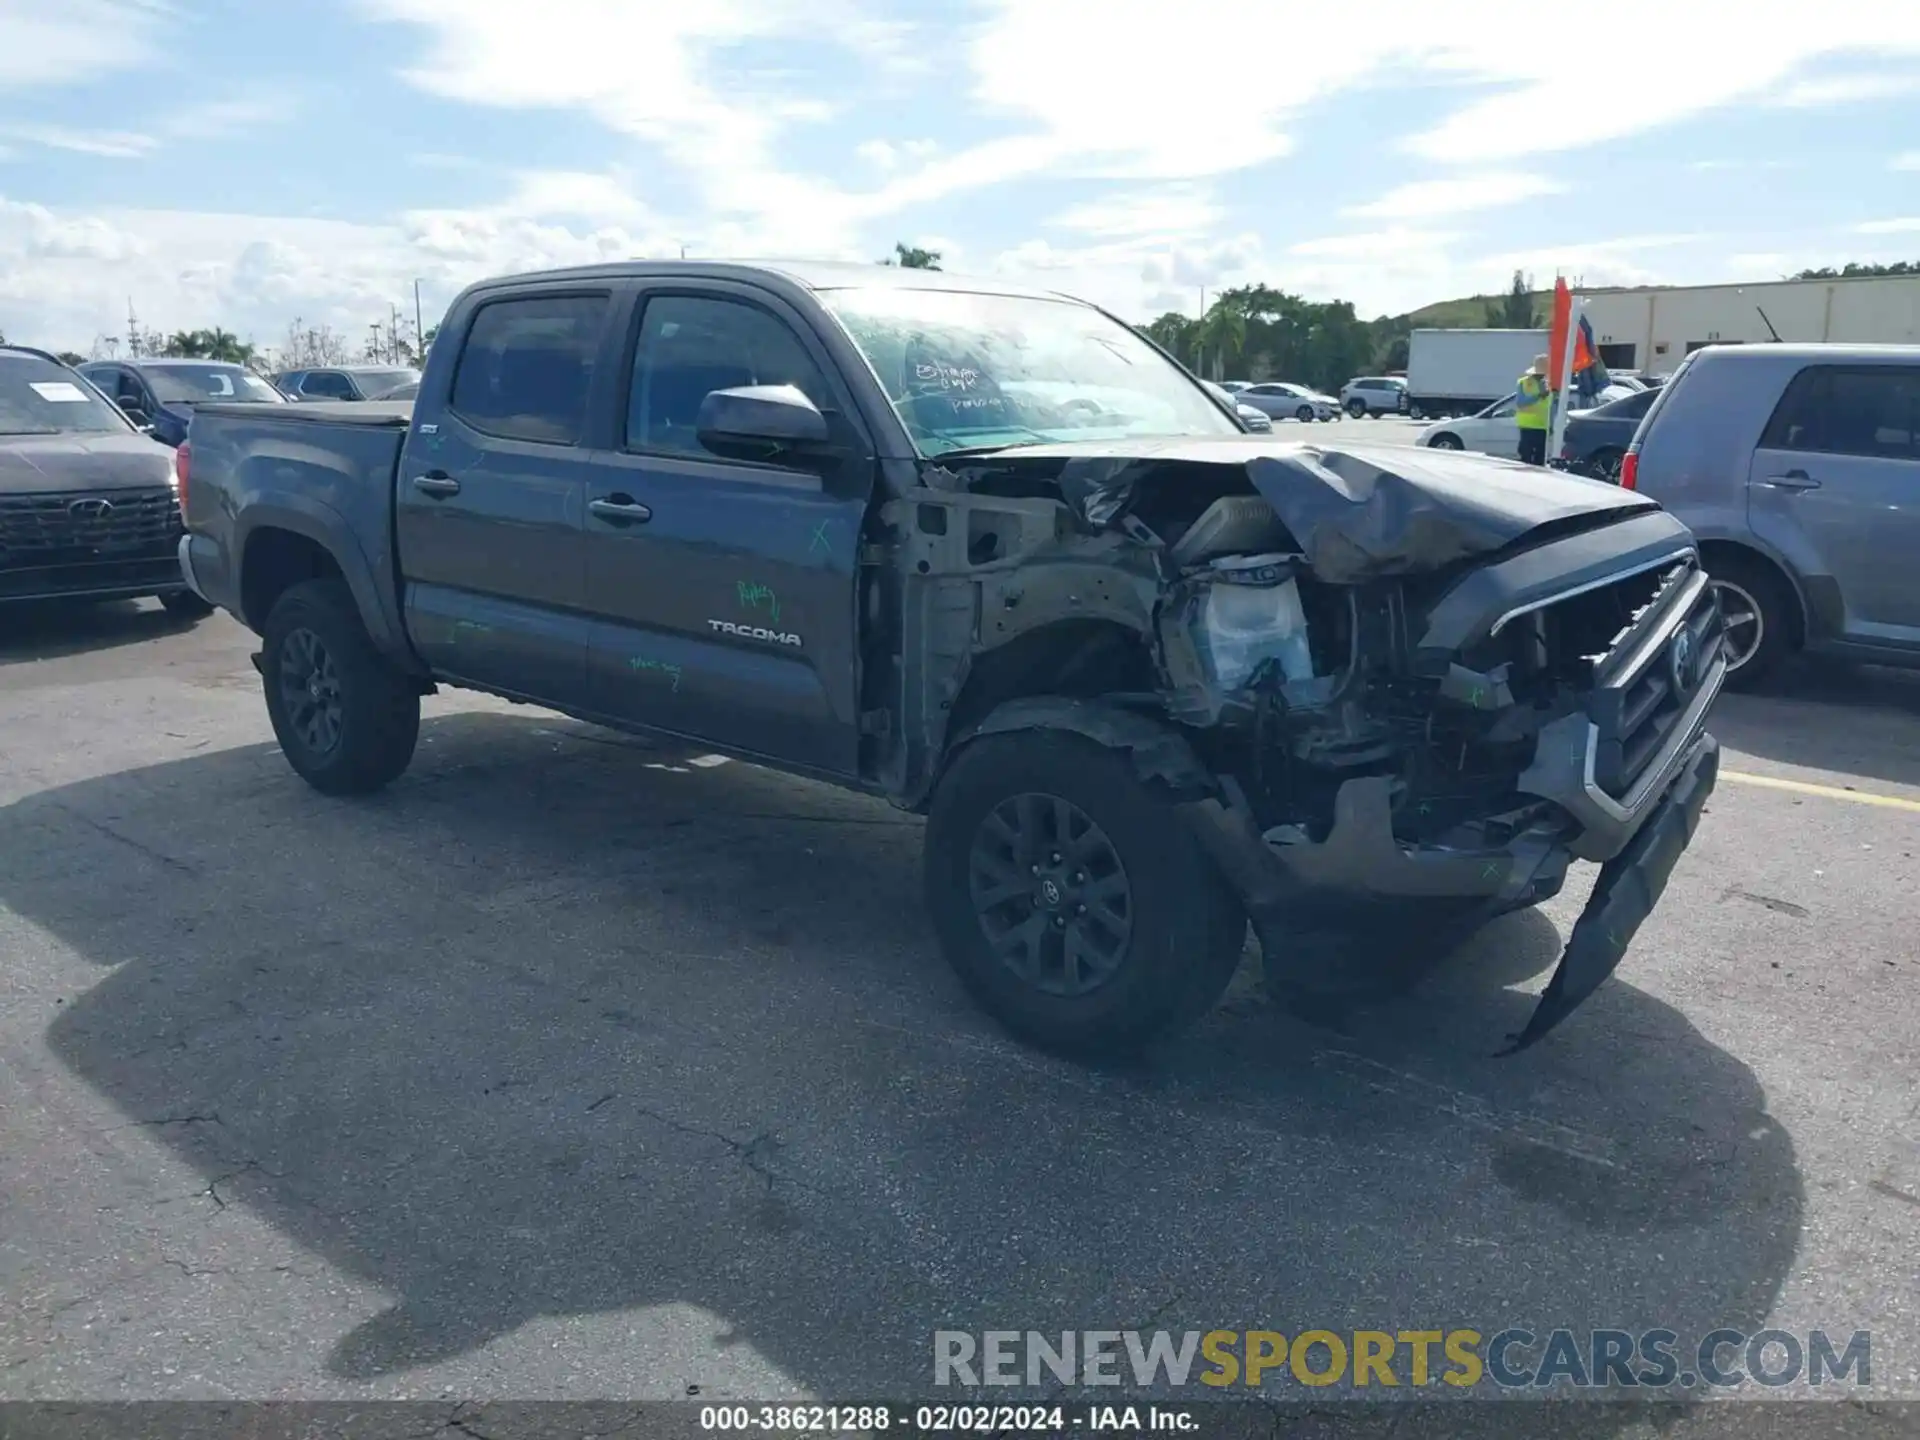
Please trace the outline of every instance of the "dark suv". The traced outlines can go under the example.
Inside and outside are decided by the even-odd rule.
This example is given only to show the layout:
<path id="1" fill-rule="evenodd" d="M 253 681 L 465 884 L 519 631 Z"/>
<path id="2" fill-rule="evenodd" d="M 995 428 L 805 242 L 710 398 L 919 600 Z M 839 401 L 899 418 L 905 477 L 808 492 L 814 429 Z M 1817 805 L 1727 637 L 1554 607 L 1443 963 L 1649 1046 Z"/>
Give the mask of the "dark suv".
<path id="1" fill-rule="evenodd" d="M 289 398 L 306 401 L 368 401 L 385 399 L 392 391 L 417 384 L 421 373 L 413 368 L 373 365 L 343 365 L 286 371 L 272 377 L 274 385 Z"/>
<path id="2" fill-rule="evenodd" d="M 170 612 L 190 618 L 207 615 L 211 608 L 187 588 L 176 556 L 182 528 L 174 452 L 145 435 L 80 374 L 47 353 L 20 347 L 0 347 L 0 603 L 30 599 L 158 597 Z"/>

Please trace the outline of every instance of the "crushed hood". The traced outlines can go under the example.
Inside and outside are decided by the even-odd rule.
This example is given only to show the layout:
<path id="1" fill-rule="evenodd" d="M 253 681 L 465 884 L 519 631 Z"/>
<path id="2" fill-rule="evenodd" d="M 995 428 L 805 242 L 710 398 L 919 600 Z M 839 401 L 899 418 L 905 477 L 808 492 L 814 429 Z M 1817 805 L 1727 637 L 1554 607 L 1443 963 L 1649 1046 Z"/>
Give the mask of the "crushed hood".
<path id="1" fill-rule="evenodd" d="M 1065 501 L 1090 525 L 1105 526 L 1126 512 L 1135 483 L 1161 465 L 1219 464 L 1240 466 L 1298 544 L 1312 572 L 1327 583 L 1346 584 L 1434 570 L 1464 559 L 1505 549 L 1535 531 L 1592 518 L 1599 523 L 1659 507 L 1649 499 L 1605 482 L 1476 454 L 1430 450 L 1414 446 L 1282 444 L 1263 439 L 1231 437 L 1219 439 L 1130 440 L 1015 447 L 996 455 L 969 458 L 977 465 L 1052 465 Z"/>

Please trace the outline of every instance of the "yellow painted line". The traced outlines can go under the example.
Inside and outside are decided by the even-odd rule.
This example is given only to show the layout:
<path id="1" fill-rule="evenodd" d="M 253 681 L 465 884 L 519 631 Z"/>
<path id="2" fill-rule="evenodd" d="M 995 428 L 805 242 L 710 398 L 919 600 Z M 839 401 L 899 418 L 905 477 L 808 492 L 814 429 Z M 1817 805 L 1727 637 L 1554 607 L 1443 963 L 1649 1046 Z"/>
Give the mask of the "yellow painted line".
<path id="1" fill-rule="evenodd" d="M 1916 800 L 1744 772 L 1723 770 L 1719 778 L 1759 787 L 1868 805 L 1920 813 L 1920 800 Z"/>

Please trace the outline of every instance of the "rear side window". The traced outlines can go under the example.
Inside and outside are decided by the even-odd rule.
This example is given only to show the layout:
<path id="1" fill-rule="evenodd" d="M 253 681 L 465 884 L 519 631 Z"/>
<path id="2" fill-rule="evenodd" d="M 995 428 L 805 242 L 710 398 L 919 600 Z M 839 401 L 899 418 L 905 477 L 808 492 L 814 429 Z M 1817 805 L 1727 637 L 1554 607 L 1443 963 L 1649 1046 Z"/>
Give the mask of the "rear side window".
<path id="1" fill-rule="evenodd" d="M 479 308 L 469 330 L 456 369 L 449 409 L 477 429 L 504 438 L 563 445 L 578 445 L 583 437 L 593 373 L 610 302 L 606 295 L 556 295 L 494 301 Z"/>
<path id="2" fill-rule="evenodd" d="M 1801 372 L 1789 386 L 1771 420 L 1762 443 L 1766 448 L 1904 460 L 1920 460 L 1920 368 L 1882 366 L 1850 368 L 1812 367 Z"/>
<path id="3" fill-rule="evenodd" d="M 355 398 L 355 393 L 346 376 L 337 372 L 313 372 L 306 375 L 301 384 L 301 394 L 318 398 L 348 400 Z"/>
<path id="4" fill-rule="evenodd" d="M 662 296 L 646 302 L 633 371 L 625 434 L 628 448 L 706 454 L 696 435 L 699 407 L 711 391 L 744 386 L 791 384 L 824 410 L 833 402 L 822 373 L 793 331 L 770 313 L 747 303 L 714 297 Z"/>

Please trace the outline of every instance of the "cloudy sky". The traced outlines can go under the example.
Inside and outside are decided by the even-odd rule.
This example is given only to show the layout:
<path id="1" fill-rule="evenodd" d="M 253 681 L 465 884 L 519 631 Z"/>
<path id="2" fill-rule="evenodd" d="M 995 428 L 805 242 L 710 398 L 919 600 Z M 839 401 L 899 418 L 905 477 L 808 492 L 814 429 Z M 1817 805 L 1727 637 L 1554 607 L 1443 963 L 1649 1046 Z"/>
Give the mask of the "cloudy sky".
<path id="1" fill-rule="evenodd" d="M 1515 266 L 1605 283 L 1772 278 L 1805 265 L 1920 257 L 1920 8 L 1913 0 L 1826 0 L 1815 9 L 1765 0 L 1632 0 L 1517 10 L 1510 0 L 1375 0 L 1358 10 L 1280 0 L 221 0 L 0 0 L 0 327 L 10 339 L 87 350 L 101 331 L 124 331 L 130 296 L 143 323 L 164 330 L 217 324 L 272 346 L 295 316 L 359 334 L 422 281 L 429 323 L 461 284 L 489 273 L 633 255 L 879 257 L 898 239 L 941 249 L 948 269 L 1015 275 L 1092 296 L 1132 317 L 1199 307 L 1203 289 L 1254 280 L 1381 314 L 1502 285 Z"/>

